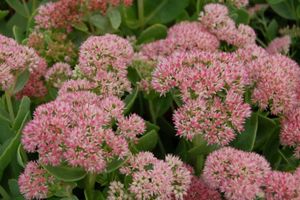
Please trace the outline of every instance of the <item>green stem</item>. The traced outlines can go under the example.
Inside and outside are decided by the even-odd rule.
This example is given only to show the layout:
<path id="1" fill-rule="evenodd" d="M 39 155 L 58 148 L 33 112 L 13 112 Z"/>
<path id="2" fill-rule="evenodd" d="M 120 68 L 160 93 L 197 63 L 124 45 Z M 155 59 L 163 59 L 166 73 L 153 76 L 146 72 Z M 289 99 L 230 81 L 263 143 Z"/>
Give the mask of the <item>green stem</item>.
<path id="1" fill-rule="evenodd" d="M 138 0 L 138 9 L 139 23 L 142 28 L 144 27 L 144 0 Z"/>
<path id="2" fill-rule="evenodd" d="M 94 191 L 96 179 L 96 174 L 88 174 L 85 180 L 85 192 L 86 200 L 93 200 L 94 198 Z"/>
<path id="3" fill-rule="evenodd" d="M 32 13 L 34 13 L 37 7 L 37 0 L 32 0 Z"/>
<path id="4" fill-rule="evenodd" d="M 31 16 L 30 13 L 29 9 L 25 0 L 22 0 L 23 5 L 28 18 Z"/>
<path id="5" fill-rule="evenodd" d="M 9 92 L 7 90 L 5 93 L 6 101 L 10 117 L 11 121 L 13 122 L 15 118 L 12 104 L 11 100 L 11 96 Z"/>
<path id="6" fill-rule="evenodd" d="M 149 109 L 151 117 L 151 119 L 152 123 L 156 124 L 157 122 L 157 118 L 154 110 L 154 106 L 152 101 L 151 100 L 147 101 L 149 102 Z M 159 135 L 158 140 L 158 144 L 161 152 L 164 157 L 166 154 L 166 152 L 160 137 Z"/>

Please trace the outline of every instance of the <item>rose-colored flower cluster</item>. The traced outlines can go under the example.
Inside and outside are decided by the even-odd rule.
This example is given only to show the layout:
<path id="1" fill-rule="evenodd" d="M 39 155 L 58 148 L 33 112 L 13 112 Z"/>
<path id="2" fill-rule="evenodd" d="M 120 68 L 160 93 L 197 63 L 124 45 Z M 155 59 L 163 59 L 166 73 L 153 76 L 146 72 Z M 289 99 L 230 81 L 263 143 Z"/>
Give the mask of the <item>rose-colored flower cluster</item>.
<path id="1" fill-rule="evenodd" d="M 145 130 L 145 125 L 142 119 L 135 115 L 125 119 L 123 115 L 124 107 L 124 103 L 116 97 L 109 97 L 102 99 L 95 94 L 85 91 L 79 92 L 68 92 L 61 95 L 54 101 L 40 106 L 35 111 L 33 120 L 28 123 L 23 130 L 22 143 L 26 151 L 39 153 L 39 161 L 43 164 L 56 166 L 65 161 L 71 166 L 78 166 L 83 167 L 86 171 L 99 173 L 104 171 L 108 162 L 115 158 L 124 158 L 129 154 L 128 143 L 129 140 L 135 140 L 137 135 L 142 134 Z M 129 123 L 126 121 L 132 121 L 137 122 L 129 127 L 119 127 L 113 130 L 114 122 L 120 121 L 124 124 Z"/>
<path id="2" fill-rule="evenodd" d="M 300 173 L 299 175 L 300 168 L 298 168 L 298 169 L 294 174 L 285 172 L 274 171 L 268 174 L 265 179 L 264 184 L 264 188 L 265 196 L 266 200 L 296 200 L 300 199 Z"/>
<path id="3" fill-rule="evenodd" d="M 41 167 L 38 163 L 31 161 L 26 165 L 24 172 L 19 177 L 19 178 L 18 182 L 20 191 L 24 196 L 27 199 L 44 199 L 48 197 L 49 193 L 49 187 L 50 189 L 52 185 L 54 185 L 59 182 L 55 179 L 55 177 L 47 173 L 47 171 Z"/>
<path id="4" fill-rule="evenodd" d="M 28 38 L 27 46 L 31 47 L 35 49 L 39 55 L 46 59 L 46 60 L 50 65 L 55 63 L 58 62 L 65 62 L 70 64 L 74 63 L 77 55 L 76 48 L 72 41 L 67 38 L 67 34 L 66 34 L 62 32 L 47 30 L 49 31 L 35 31 L 30 34 Z"/>
<path id="5" fill-rule="evenodd" d="M 256 36 L 255 31 L 251 27 L 247 25 L 241 24 L 237 27 L 234 21 L 229 17 L 229 13 L 227 8 L 225 5 L 210 3 L 212 4 L 207 4 L 204 8 L 204 12 L 201 13 L 199 19 L 202 25 L 210 32 L 215 35 L 220 40 L 225 41 L 229 44 L 239 47 L 246 46 L 250 44 L 255 44 Z"/>
<path id="6" fill-rule="evenodd" d="M 47 91 L 41 80 L 46 71 L 47 65 L 45 61 L 37 55 L 34 50 L 25 46 L 20 45 L 14 40 L 4 36 L 0 34 L 0 69 L 1 67 L 0 76 L 0 85 L 3 90 L 13 89 L 16 83 L 17 77 L 21 74 L 28 70 L 30 74 L 29 80 L 22 91 L 17 95 L 20 96 L 25 95 L 35 97 L 40 97 L 44 96 Z"/>
<path id="7" fill-rule="evenodd" d="M 185 21 L 175 25 L 169 29 L 167 38 L 150 43 L 142 46 L 140 53 L 147 58 L 153 60 L 157 60 L 158 58 L 170 55 L 174 52 L 177 51 L 200 50 L 207 51 L 216 51 L 219 46 L 219 40 L 215 36 L 210 33 L 198 22 L 189 22 Z"/>
<path id="8" fill-rule="evenodd" d="M 216 190 L 211 188 L 200 178 L 196 176 L 195 175 L 192 179 L 189 189 L 184 197 L 184 200 L 221 200 L 221 196 L 219 192 Z"/>
<path id="9" fill-rule="evenodd" d="M 174 88 L 178 88 L 182 95 L 185 104 L 174 113 L 174 120 L 177 130 L 177 134 L 191 140 L 196 135 L 203 135 L 209 144 L 217 144 L 226 145 L 235 138 L 236 132 L 241 132 L 246 118 L 250 116 L 251 112 L 250 105 L 244 103 L 243 96 L 244 87 L 249 83 L 247 72 L 244 67 L 240 62 L 236 62 L 236 58 L 234 54 L 202 52 L 185 52 L 181 53 L 176 53 L 160 61 L 156 69 L 153 74 L 152 86 L 156 90 L 163 94 Z"/>
<path id="10" fill-rule="evenodd" d="M 268 53 L 273 54 L 275 54 L 280 53 L 285 55 L 288 54 L 291 43 L 291 39 L 290 36 L 286 35 L 286 36 L 276 38 L 268 45 L 267 49 L 266 49 Z"/>
<path id="11" fill-rule="evenodd" d="M 245 152 L 229 147 L 224 147 L 210 154 L 207 158 L 203 172 L 203 177 L 205 182 L 211 187 L 217 189 L 224 194 L 227 199 L 236 200 L 250 200 L 254 199 L 263 192 L 261 187 L 264 185 L 264 178 L 271 170 L 268 162 L 262 157 L 255 153 Z"/>
<path id="12" fill-rule="evenodd" d="M 55 64 L 49 69 L 48 70 L 45 75 L 46 81 L 52 85 L 57 88 L 60 88 L 64 82 L 70 78 L 71 78 L 72 74 L 72 70 L 69 64 L 60 62 Z"/>
<path id="13" fill-rule="evenodd" d="M 84 42 L 80 48 L 79 61 L 78 66 L 81 77 L 86 79 L 97 84 L 98 90 L 98 94 L 106 96 L 112 95 L 121 96 L 126 92 L 131 91 L 131 85 L 127 77 L 127 68 L 128 64 L 130 64 L 134 54 L 133 49 L 129 42 L 127 40 L 115 35 L 107 34 L 103 36 L 93 36 L 89 38 Z"/>
<path id="14" fill-rule="evenodd" d="M 291 59 L 285 56 L 278 54 L 274 55 L 270 55 L 266 57 L 261 57 L 248 64 L 251 72 L 251 77 L 253 80 L 255 85 L 252 96 L 252 100 L 259 105 L 260 108 L 265 109 L 269 108 L 272 114 L 276 115 L 285 114 L 295 108 L 298 104 L 298 97 L 297 93 L 299 90 L 298 88 L 300 84 L 300 69 L 297 63 Z"/>
<path id="15" fill-rule="evenodd" d="M 121 199 L 134 199 L 141 200 L 160 199 L 164 200 L 171 199 L 183 199 L 183 196 L 187 194 L 187 191 L 191 182 L 191 174 L 188 169 L 184 166 L 183 162 L 176 157 L 171 155 L 166 155 L 165 161 L 155 158 L 153 154 L 149 152 L 142 152 L 138 154 L 133 156 L 132 156 L 126 164 L 126 165 L 121 168 L 121 172 L 127 176 L 132 177 L 132 180 L 127 189 L 125 187 L 121 182 L 112 182 L 108 194 L 108 199 L 112 200 Z"/>
<path id="16" fill-rule="evenodd" d="M 282 120 L 281 122 L 282 126 L 280 138 L 281 144 L 293 147 L 295 147 L 295 156 L 298 158 L 300 158 L 300 108 L 298 107 L 299 108 L 293 110 L 286 115 Z"/>
<path id="17" fill-rule="evenodd" d="M 125 6 L 129 6 L 132 4 L 132 0 L 87 0 L 89 1 L 83 0 L 59 0 L 55 2 L 50 2 L 43 5 L 38 8 L 38 12 L 35 18 L 36 23 L 38 28 L 47 29 L 65 29 L 69 30 L 75 24 L 80 22 L 85 14 L 85 10 L 88 12 L 100 10 L 104 15 L 108 7 L 108 5 L 117 6 L 123 3 Z"/>

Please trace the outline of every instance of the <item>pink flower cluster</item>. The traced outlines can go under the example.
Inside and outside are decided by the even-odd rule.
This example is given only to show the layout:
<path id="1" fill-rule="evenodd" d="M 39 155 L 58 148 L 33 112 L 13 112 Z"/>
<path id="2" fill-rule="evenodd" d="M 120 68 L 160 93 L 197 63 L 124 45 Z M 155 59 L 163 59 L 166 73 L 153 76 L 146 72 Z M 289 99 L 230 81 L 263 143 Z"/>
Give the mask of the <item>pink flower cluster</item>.
<path id="1" fill-rule="evenodd" d="M 289 35 L 287 35 L 285 36 L 276 38 L 270 43 L 266 49 L 268 53 L 273 54 L 275 54 L 280 53 L 285 55 L 288 54 L 291 43 L 291 39 Z"/>
<path id="2" fill-rule="evenodd" d="M 246 118 L 250 116 L 251 112 L 250 105 L 244 103 L 243 96 L 244 87 L 249 83 L 247 71 L 241 63 L 237 62 L 234 54 L 202 52 L 185 52 L 183 53 L 176 53 L 160 61 L 153 74 L 152 86 L 156 90 L 163 94 L 174 88 L 178 88 L 184 101 L 184 105 L 177 110 L 174 114 L 174 120 L 177 130 L 177 134 L 186 138 L 192 140 L 195 135 L 203 135 L 209 144 L 217 144 L 226 145 L 235 138 L 235 132 L 241 132 Z"/>
<path id="3" fill-rule="evenodd" d="M 27 199 L 43 199 L 47 198 L 50 192 L 48 188 L 52 186 L 50 185 L 55 185 L 56 182 L 59 182 L 53 176 L 48 174 L 38 163 L 32 161 L 27 164 L 23 173 L 19 177 L 19 178 L 18 182 L 20 191 L 24 196 Z"/>
<path id="4" fill-rule="evenodd" d="M 18 95 L 19 96 L 25 95 L 29 96 L 38 97 L 44 96 L 47 91 L 42 81 L 43 76 L 46 71 L 47 65 L 45 61 L 37 55 L 34 50 L 25 46 L 20 45 L 14 40 L 4 36 L 0 34 L 0 69 L 1 67 L 0 76 L 0 85 L 3 90 L 11 90 L 15 86 L 17 78 L 19 75 L 27 70 L 30 72 L 30 77 L 28 82 L 23 89 Z"/>
<path id="5" fill-rule="evenodd" d="M 109 194 L 108 199 L 112 200 L 115 199 L 126 199 L 126 197 L 131 195 L 134 199 L 141 200 L 159 199 L 166 200 L 174 198 L 175 199 L 183 199 L 183 196 L 187 194 L 187 191 L 191 182 L 191 175 L 188 169 L 184 166 L 183 162 L 176 157 L 170 155 L 166 156 L 165 161 L 156 159 L 151 152 L 142 152 L 138 154 L 131 157 L 126 165 L 121 168 L 121 172 L 128 176 L 132 176 L 132 181 L 129 185 L 128 192 L 125 190 L 125 186 L 119 182 L 113 182 L 110 186 Z"/>
<path id="6" fill-rule="evenodd" d="M 134 54 L 132 47 L 128 41 L 116 35 L 108 34 L 102 36 L 93 36 L 89 38 L 84 42 L 80 48 L 79 61 L 78 67 L 82 77 L 94 82 L 98 85 L 99 89 L 98 93 L 105 96 L 110 95 L 122 96 L 124 92 L 128 92 L 132 89 L 130 83 L 127 78 L 127 68 L 128 64 L 130 64 Z"/>
<path id="7" fill-rule="evenodd" d="M 270 173 L 266 176 L 264 184 L 264 188 L 265 196 L 266 200 L 299 200 L 300 198 L 300 169 L 299 167 L 295 174 L 284 172 L 274 171 Z"/>
<path id="8" fill-rule="evenodd" d="M 219 42 L 217 38 L 206 30 L 199 22 L 189 22 L 185 21 L 177 24 L 170 28 L 168 32 L 168 35 L 166 39 L 160 40 L 144 45 L 141 50 L 141 54 L 147 58 L 152 60 L 156 60 L 160 57 L 171 55 L 175 51 L 201 50 L 206 51 L 216 51 L 219 46 Z"/>
<path id="9" fill-rule="evenodd" d="M 38 28 L 49 29 L 66 29 L 70 30 L 71 26 L 81 21 L 87 9 L 87 12 L 99 10 L 105 13 L 108 7 L 108 5 L 117 6 L 123 2 L 125 6 L 129 6 L 132 4 L 132 0 L 87 0 L 89 1 L 83 0 L 59 0 L 55 2 L 50 2 L 43 5 L 39 7 L 38 12 L 35 18 L 36 23 Z"/>
<path id="10" fill-rule="evenodd" d="M 46 81 L 50 83 L 52 85 L 57 88 L 60 88 L 64 82 L 70 78 L 71 78 L 72 74 L 72 70 L 69 64 L 60 62 L 55 64 L 49 69 L 48 70 L 45 75 Z"/>
<path id="11" fill-rule="evenodd" d="M 299 108 L 295 109 L 287 114 L 282 120 L 281 122 L 282 126 L 280 138 L 281 144 L 293 147 L 295 147 L 295 156 L 298 158 L 300 158 L 300 108 L 298 107 Z"/>
<path id="12" fill-rule="evenodd" d="M 220 200 L 222 199 L 220 193 L 216 190 L 211 188 L 200 178 L 196 176 L 195 175 L 192 179 L 189 189 L 184 197 L 184 200 Z"/>
<path id="13" fill-rule="evenodd" d="M 261 188 L 264 184 L 264 178 L 271 170 L 268 162 L 262 157 L 257 154 L 253 153 L 240 151 L 230 147 L 224 147 L 210 154 L 207 158 L 204 169 L 203 174 L 203 178 L 206 183 L 211 187 L 217 189 L 224 194 L 227 199 L 236 200 L 250 200 L 255 199 L 255 197 L 263 192 Z"/>
<path id="14" fill-rule="evenodd" d="M 251 72 L 251 77 L 253 80 L 255 85 L 252 96 L 252 100 L 259 105 L 260 108 L 265 109 L 269 108 L 272 114 L 276 115 L 285 114 L 295 108 L 298 104 L 298 97 L 297 93 L 299 90 L 298 88 L 300 84 L 300 69 L 297 63 L 289 58 L 279 54 L 274 55 L 270 55 L 266 57 L 261 57 L 248 64 Z"/>
<path id="15" fill-rule="evenodd" d="M 38 28 L 48 29 L 55 28 L 67 28 L 67 29 L 71 28 L 71 25 L 75 23 L 79 22 L 80 19 L 82 14 L 79 11 L 81 0 L 60 0 L 56 2 L 50 2 L 43 5 L 38 8 L 38 12 L 36 16 L 35 15 L 35 20 Z"/>
<path id="16" fill-rule="evenodd" d="M 23 130 L 22 143 L 28 152 L 39 152 L 39 161 L 43 164 L 56 166 L 66 161 L 70 166 L 77 167 L 81 167 L 90 172 L 100 173 L 104 171 L 108 162 L 115 158 L 124 158 L 129 154 L 128 141 L 131 139 L 135 140 L 137 135 L 142 134 L 145 130 L 145 125 L 142 119 L 137 116 L 133 116 L 124 119 L 123 113 L 124 107 L 124 103 L 116 97 L 109 97 L 102 99 L 98 96 L 92 93 L 84 91 L 78 92 L 68 92 L 59 96 L 56 100 L 38 107 L 34 114 L 34 119 L 27 124 Z M 128 123 L 133 117 L 136 124 L 126 128 L 120 127 L 113 130 L 114 122 L 122 121 L 122 123 Z"/>
<path id="17" fill-rule="evenodd" d="M 255 44 L 256 36 L 255 32 L 249 25 L 240 24 L 237 28 L 235 23 L 229 16 L 228 10 L 226 6 L 219 4 L 212 3 L 205 5 L 204 10 L 200 15 L 199 19 L 202 25 L 210 32 L 215 35 L 220 40 L 225 41 L 229 44 L 239 47 L 246 46 L 250 44 Z"/>

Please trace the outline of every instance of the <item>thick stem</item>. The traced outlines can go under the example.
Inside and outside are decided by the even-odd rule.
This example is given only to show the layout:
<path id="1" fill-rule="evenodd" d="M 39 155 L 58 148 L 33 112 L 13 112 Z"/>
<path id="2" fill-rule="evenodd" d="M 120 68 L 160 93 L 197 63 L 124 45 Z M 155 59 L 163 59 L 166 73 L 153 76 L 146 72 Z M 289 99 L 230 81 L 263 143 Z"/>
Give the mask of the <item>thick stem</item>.
<path id="1" fill-rule="evenodd" d="M 6 101 L 7 105 L 10 118 L 12 122 L 13 122 L 15 118 L 12 104 L 11 100 L 11 96 L 9 92 L 7 90 L 5 93 Z"/>
<path id="2" fill-rule="evenodd" d="M 93 173 L 89 174 L 88 174 L 85 181 L 85 192 L 86 200 L 93 200 L 94 198 L 94 191 L 96 179 L 96 174 L 91 174 Z"/>

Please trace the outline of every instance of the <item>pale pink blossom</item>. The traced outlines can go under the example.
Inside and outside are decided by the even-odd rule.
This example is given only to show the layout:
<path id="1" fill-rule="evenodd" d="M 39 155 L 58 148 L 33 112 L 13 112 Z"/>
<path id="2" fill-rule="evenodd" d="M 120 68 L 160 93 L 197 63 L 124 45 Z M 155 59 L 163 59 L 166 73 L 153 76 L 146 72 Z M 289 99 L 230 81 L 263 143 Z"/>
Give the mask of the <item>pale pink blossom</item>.
<path id="1" fill-rule="evenodd" d="M 80 48 L 79 59 L 79 64 L 78 64 L 80 72 L 82 75 L 98 85 L 98 91 L 101 95 L 106 96 L 114 95 L 118 96 L 122 96 L 124 92 L 128 92 L 132 89 L 130 83 L 127 78 L 127 67 L 131 62 L 134 55 L 132 47 L 128 41 L 116 35 L 108 34 L 102 36 L 94 36 L 90 37 L 82 44 Z"/>
<path id="2" fill-rule="evenodd" d="M 49 191 L 49 186 L 54 185 L 56 180 L 53 176 L 48 174 L 38 163 L 31 161 L 26 165 L 24 172 L 19 177 L 18 181 L 19 187 L 21 194 L 23 194 L 26 199 L 44 199 L 48 197 Z"/>
<path id="3" fill-rule="evenodd" d="M 210 154 L 209 155 L 206 160 L 205 165 L 203 172 L 203 177 L 205 182 L 211 187 L 217 189 L 225 195 L 226 199 L 237 200 L 250 200 L 255 199 L 256 196 L 262 192 L 261 188 L 264 184 L 264 179 L 267 174 L 270 173 L 270 167 L 268 162 L 264 158 L 259 155 L 255 153 L 245 152 L 229 147 L 224 147 Z"/>
<path id="4" fill-rule="evenodd" d="M 265 196 L 266 200 L 299 200 L 300 198 L 300 179 L 295 175 L 291 173 L 275 171 L 273 171 L 266 176 L 264 183 L 264 188 Z"/>
<path id="5" fill-rule="evenodd" d="M 57 28 L 70 29 L 72 25 L 73 24 L 78 23 L 82 14 L 82 13 L 79 12 L 80 8 L 80 4 L 81 0 L 75 0 L 77 1 L 71 0 L 58 0 L 60 1 L 53 2 L 49 2 L 45 4 L 40 6 L 38 9 L 37 15 L 35 16 L 35 20 L 38 28 L 49 29 L 53 28 Z"/>
<path id="6" fill-rule="evenodd" d="M 156 41 L 143 45 L 141 49 L 141 54 L 147 58 L 152 60 L 156 60 L 162 57 L 170 55 L 174 52 L 177 51 L 201 50 L 206 51 L 216 51 L 219 46 L 219 40 L 215 36 L 210 33 L 198 22 L 190 22 L 184 21 L 173 26 L 169 29 L 167 38 L 165 39 Z"/>
<path id="7" fill-rule="evenodd" d="M 295 108 L 297 109 L 294 109 L 290 112 L 285 115 L 287 116 L 284 116 L 281 122 L 281 131 L 280 138 L 281 144 L 293 147 L 295 147 L 295 156 L 299 158 L 300 158 L 300 108 Z"/>
<path id="8" fill-rule="evenodd" d="M 132 176 L 132 181 L 129 183 L 128 190 L 133 197 L 138 200 L 142 200 L 159 199 L 166 200 L 174 198 L 175 199 L 183 199 L 183 197 L 186 193 L 188 189 L 191 182 L 191 175 L 187 168 L 185 167 L 184 163 L 174 156 L 168 155 L 165 160 L 165 161 L 155 158 L 153 154 L 149 152 L 141 152 L 131 157 L 126 165 L 121 168 L 121 172 L 128 176 Z M 116 192 L 108 192 L 112 194 Z M 122 188 L 121 185 L 117 188 Z M 109 198 L 113 199 L 112 197 Z"/>
<path id="9" fill-rule="evenodd" d="M 273 115 L 278 115 L 283 114 L 288 112 L 294 108 L 298 103 L 297 94 L 300 81 L 300 69 L 297 63 L 289 58 L 279 54 L 259 58 L 249 64 L 249 68 L 251 72 L 251 77 L 254 82 L 254 88 L 253 92 L 252 97 L 253 102 L 258 104 L 261 109 L 269 109 Z"/>
<path id="10" fill-rule="evenodd" d="M 60 62 L 55 64 L 49 69 L 48 69 L 45 75 L 45 79 L 55 87 L 58 88 L 60 88 L 64 82 L 70 78 L 71 78 L 72 74 L 72 70 L 69 64 Z"/>
<path id="11" fill-rule="evenodd" d="M 47 90 L 43 83 L 42 79 L 46 71 L 47 65 L 45 61 L 37 55 L 37 53 L 32 49 L 25 46 L 20 45 L 14 40 L 4 36 L 0 35 L 0 85 L 3 90 L 12 90 L 16 83 L 18 76 L 28 70 L 30 74 L 29 79 L 25 86 L 23 90 L 16 95 L 20 98 L 24 95 L 35 97 L 41 97 L 46 94 Z"/>
<path id="12" fill-rule="evenodd" d="M 108 162 L 115 158 L 122 159 L 129 155 L 128 143 L 131 139 L 114 131 L 113 126 L 114 126 L 113 119 L 116 121 L 120 118 L 124 118 L 122 112 L 124 108 L 124 103 L 116 97 L 108 97 L 103 99 L 95 94 L 85 91 L 69 92 L 60 94 L 56 100 L 38 107 L 35 112 L 33 120 L 26 125 L 23 131 L 22 142 L 26 151 L 39 153 L 39 161 L 44 164 L 57 166 L 64 162 L 73 167 L 82 167 L 87 171 L 93 173 L 100 173 L 104 171 Z"/>
<path id="13" fill-rule="evenodd" d="M 285 36 L 276 38 L 273 40 L 271 42 L 266 49 L 268 53 L 273 54 L 278 54 L 276 53 L 284 54 L 284 55 L 288 54 L 291 43 L 291 39 L 289 35 L 287 35 Z"/>

